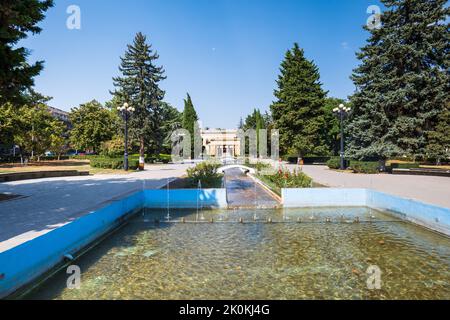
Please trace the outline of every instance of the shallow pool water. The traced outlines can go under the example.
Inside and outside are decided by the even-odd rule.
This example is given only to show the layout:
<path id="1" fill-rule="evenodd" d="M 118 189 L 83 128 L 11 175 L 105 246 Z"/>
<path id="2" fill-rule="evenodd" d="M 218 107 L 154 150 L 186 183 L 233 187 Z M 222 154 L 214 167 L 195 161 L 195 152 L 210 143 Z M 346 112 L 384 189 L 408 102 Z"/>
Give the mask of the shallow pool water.
<path id="1" fill-rule="evenodd" d="M 215 211 L 171 210 L 169 223 L 166 210 L 145 210 L 112 235 L 74 262 L 81 267 L 81 289 L 66 289 L 67 274 L 64 269 L 25 298 L 32 299 L 450 299 L 450 239 L 401 221 L 394 216 L 366 208 L 325 208 L 320 209 L 264 210 L 221 210 Z M 381 271 L 381 290 L 370 290 L 367 285 L 369 275 L 365 273 L 370 265 L 376 265 Z M 266 223 L 270 217 L 273 223 Z"/>

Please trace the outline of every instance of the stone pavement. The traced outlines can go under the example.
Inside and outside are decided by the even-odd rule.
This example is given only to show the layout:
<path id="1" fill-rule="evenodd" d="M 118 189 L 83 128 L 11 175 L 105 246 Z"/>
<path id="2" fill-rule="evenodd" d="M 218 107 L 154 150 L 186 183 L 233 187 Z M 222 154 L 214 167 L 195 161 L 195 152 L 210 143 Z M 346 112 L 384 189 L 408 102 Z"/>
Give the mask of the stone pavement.
<path id="1" fill-rule="evenodd" d="M 225 176 L 228 204 L 230 208 L 275 208 L 280 205 L 275 198 L 261 186 L 252 179 L 237 168 L 233 168 L 225 171 Z"/>
<path id="2" fill-rule="evenodd" d="M 360 188 L 368 188 L 387 193 L 443 207 L 450 208 L 450 178 L 446 177 L 403 175 L 379 174 L 372 175 L 348 173 L 331 170 L 326 166 L 308 165 L 303 167 L 303 172 L 309 176 L 316 182 L 323 185 L 331 187 Z M 290 169 L 298 168 L 296 165 L 285 165 Z"/>
<path id="3" fill-rule="evenodd" d="M 101 175 L 74 177 L 51 178 L 0 183 L 0 192 L 18 194 L 24 196 L 23 198 L 0 202 L 0 253 L 50 231 L 84 215 L 90 211 L 102 206 L 102 204 L 113 198 L 146 188 L 159 188 L 165 185 L 169 179 L 173 179 L 183 175 L 190 164 L 170 164 L 168 165 L 148 165 L 144 172 L 136 172 L 126 175 Z"/>

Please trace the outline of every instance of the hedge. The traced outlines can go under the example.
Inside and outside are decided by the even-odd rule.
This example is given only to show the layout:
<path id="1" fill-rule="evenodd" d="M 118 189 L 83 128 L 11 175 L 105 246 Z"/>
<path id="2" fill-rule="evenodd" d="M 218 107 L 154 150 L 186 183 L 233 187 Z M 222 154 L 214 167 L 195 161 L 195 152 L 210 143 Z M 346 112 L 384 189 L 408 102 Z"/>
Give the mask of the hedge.
<path id="1" fill-rule="evenodd" d="M 340 158 L 338 157 L 332 157 L 326 162 L 327 166 L 331 169 L 340 169 Z"/>
<path id="2" fill-rule="evenodd" d="M 107 169 L 123 169 L 124 167 L 124 159 L 122 158 L 113 158 L 97 156 L 98 157 L 90 157 L 90 165 L 91 167 Z M 128 161 L 129 167 L 129 169 L 136 170 L 139 166 L 139 159 L 134 157 L 129 157 Z"/>
<path id="3" fill-rule="evenodd" d="M 406 169 L 419 168 L 420 166 L 420 164 L 419 163 L 415 163 L 411 162 L 413 163 L 391 163 L 390 165 L 391 169 Z"/>
<path id="4" fill-rule="evenodd" d="M 302 158 L 304 164 L 313 164 L 317 163 L 321 164 L 325 163 L 331 159 L 333 157 L 327 156 L 307 156 Z M 298 156 L 290 155 L 283 157 L 283 160 L 287 161 L 292 164 L 297 164 L 298 162 Z"/>
<path id="5" fill-rule="evenodd" d="M 350 164 L 351 168 L 355 173 L 359 173 L 372 174 L 379 173 L 379 169 L 380 165 L 378 161 L 356 161 L 352 160 Z"/>
<path id="6" fill-rule="evenodd" d="M 40 159 L 40 161 L 51 161 L 58 160 L 58 156 L 41 156 Z M 69 158 L 69 156 L 65 156 L 61 155 L 59 160 L 68 160 Z"/>

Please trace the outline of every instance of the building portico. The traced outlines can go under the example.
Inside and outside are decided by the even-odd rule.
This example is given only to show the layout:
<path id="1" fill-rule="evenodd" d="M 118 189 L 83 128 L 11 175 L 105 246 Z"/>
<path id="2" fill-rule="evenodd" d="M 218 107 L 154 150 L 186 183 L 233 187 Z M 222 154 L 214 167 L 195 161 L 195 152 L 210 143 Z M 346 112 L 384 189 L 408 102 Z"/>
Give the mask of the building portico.
<path id="1" fill-rule="evenodd" d="M 218 129 L 205 129 L 201 130 L 202 144 L 202 151 L 205 155 L 213 157 L 236 157 L 240 155 L 240 140 L 238 136 L 238 130 Z"/>

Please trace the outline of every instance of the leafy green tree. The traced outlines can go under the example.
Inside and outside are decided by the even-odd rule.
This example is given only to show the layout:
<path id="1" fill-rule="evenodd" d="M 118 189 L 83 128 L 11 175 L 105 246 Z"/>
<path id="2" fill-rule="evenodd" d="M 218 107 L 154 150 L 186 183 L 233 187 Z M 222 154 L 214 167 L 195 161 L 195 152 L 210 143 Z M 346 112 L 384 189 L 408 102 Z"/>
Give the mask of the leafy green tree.
<path id="1" fill-rule="evenodd" d="M 323 107 L 326 94 L 322 88 L 318 67 L 311 61 L 305 58 L 303 49 L 300 49 L 299 45 L 295 43 L 293 48 L 287 51 L 285 58 L 281 65 L 279 78 L 277 82 L 278 88 L 274 93 L 277 100 L 271 105 L 271 109 L 274 126 L 280 133 L 280 153 L 295 153 L 302 157 L 308 155 L 322 155 L 328 153 L 326 143 L 321 131 L 325 124 Z"/>
<path id="2" fill-rule="evenodd" d="M 95 152 L 99 151 L 102 143 L 111 139 L 115 133 L 114 120 L 112 113 L 98 102 L 94 100 L 84 104 L 82 104 L 78 107 L 71 110 L 70 116 L 70 120 L 73 126 L 73 127 L 70 133 L 70 141 L 73 147 L 80 150 L 89 150 Z"/>
<path id="3" fill-rule="evenodd" d="M 11 145 L 14 143 L 14 139 L 17 134 L 20 130 L 20 126 L 18 125 L 20 118 L 20 113 L 18 109 L 10 103 L 5 104 L 0 106 L 0 144 L 5 145 Z"/>
<path id="4" fill-rule="evenodd" d="M 147 44 L 147 38 L 140 32 L 135 35 L 133 44 L 128 46 L 127 50 L 121 60 L 121 64 L 119 67 L 122 77 L 113 78 L 114 85 L 116 89 L 112 94 L 122 103 L 127 102 L 136 109 L 130 119 L 130 132 L 131 136 L 138 140 L 140 145 L 139 152 L 141 157 L 145 157 L 145 149 L 159 147 L 162 140 L 161 133 L 159 129 L 162 110 L 162 103 L 165 93 L 159 86 L 160 81 L 165 79 L 163 67 L 156 66 L 156 62 L 159 58 L 158 54 L 154 52 L 151 45 Z"/>
<path id="5" fill-rule="evenodd" d="M 194 129 L 197 124 L 198 118 L 197 114 L 190 96 L 188 92 L 186 100 L 185 98 L 184 101 L 184 107 L 182 124 L 182 128 L 188 130 L 191 136 L 191 155 L 193 158 L 194 154 Z"/>
<path id="6" fill-rule="evenodd" d="M 160 131 L 161 129 L 161 134 L 164 139 L 162 147 L 162 152 L 166 154 L 171 154 L 172 148 L 172 142 L 171 137 L 173 132 L 178 129 L 182 128 L 183 114 L 174 107 L 167 103 L 163 102 L 162 105 L 162 117 Z"/>
<path id="7" fill-rule="evenodd" d="M 33 64 L 28 64 L 27 59 L 29 52 L 23 47 L 17 47 L 19 41 L 25 39 L 30 34 L 37 34 L 41 32 L 41 28 L 37 26 L 38 22 L 44 19 L 44 13 L 53 5 L 53 1 L 49 0 L 44 1 L 32 0 L 2 0 L 0 8 L 0 104 L 10 102 L 17 106 L 24 103 L 24 92 L 32 87 L 34 83 L 33 78 L 38 75 L 43 68 L 43 61 L 39 61 Z"/>
<path id="8" fill-rule="evenodd" d="M 68 139 L 65 137 L 67 128 L 65 124 L 61 121 L 55 120 L 57 121 L 52 121 L 50 125 L 50 143 L 48 147 L 48 151 L 50 151 L 57 155 L 59 161 L 61 156 L 69 150 Z"/>
<path id="9" fill-rule="evenodd" d="M 20 146 L 21 157 L 30 155 L 33 158 L 37 157 L 38 162 L 41 156 L 47 151 L 49 151 L 60 141 L 57 141 L 56 135 L 62 134 L 65 127 L 64 123 L 54 118 L 49 111 L 47 105 L 43 104 L 38 104 L 32 107 L 24 106 L 18 109 L 18 115 L 15 119 L 15 124 L 18 129 L 15 133 L 14 138 L 14 143 Z"/>
<path id="10" fill-rule="evenodd" d="M 448 25 L 445 21 L 450 9 L 445 7 L 446 0 L 425 1 L 419 0 L 381 0 L 387 9 L 381 15 L 381 27 L 373 29 L 366 28 L 370 33 L 367 45 L 363 47 L 357 56 L 361 63 L 354 71 L 352 78 L 357 88 L 356 92 L 351 98 L 353 115 L 347 129 L 348 143 L 348 155 L 355 158 L 377 158 L 383 161 L 389 158 L 407 156 L 417 158 L 424 158 L 426 151 L 427 141 L 438 123 L 438 117 L 443 111 L 448 102 L 449 82 L 448 67 L 449 38 Z"/>

